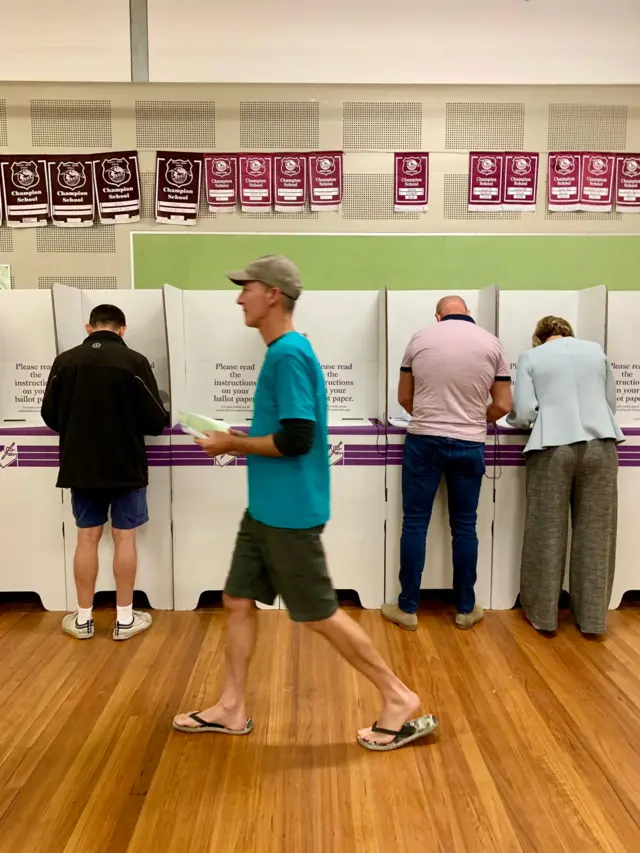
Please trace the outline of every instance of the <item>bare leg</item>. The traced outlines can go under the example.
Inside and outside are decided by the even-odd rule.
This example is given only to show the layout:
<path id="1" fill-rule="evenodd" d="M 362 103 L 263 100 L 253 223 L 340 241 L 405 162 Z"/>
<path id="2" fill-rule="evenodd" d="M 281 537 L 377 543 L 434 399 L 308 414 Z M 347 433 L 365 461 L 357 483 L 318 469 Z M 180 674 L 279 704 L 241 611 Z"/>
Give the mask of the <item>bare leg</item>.
<path id="1" fill-rule="evenodd" d="M 241 730 L 245 727 L 247 718 L 245 703 L 246 679 L 249 663 L 255 647 L 257 623 L 255 602 L 247 599 L 232 598 L 224 594 L 223 601 L 226 612 L 225 678 L 222 693 L 216 704 L 197 713 L 205 721 L 219 723 L 231 729 Z M 176 715 L 175 721 L 178 725 L 197 728 L 199 724 L 187 714 Z"/>
<path id="2" fill-rule="evenodd" d="M 399 730 L 405 722 L 418 715 L 420 708 L 420 698 L 414 693 L 394 674 L 374 647 L 370 639 L 360 626 L 340 609 L 328 619 L 319 622 L 305 623 L 307 627 L 325 637 L 342 657 L 370 681 L 371 681 L 381 694 L 383 706 L 377 720 L 378 726 L 394 731 Z M 370 727 L 359 731 L 359 736 L 369 741 L 382 744 L 391 742 L 394 736 L 373 733 Z"/>
<path id="3" fill-rule="evenodd" d="M 114 545 L 114 554 L 113 569 L 116 586 L 117 605 L 121 607 L 127 607 L 132 604 L 137 567 L 136 536 L 136 529 L 123 530 L 114 528 L 112 532 Z"/>
<path id="4" fill-rule="evenodd" d="M 78 528 L 77 544 L 74 559 L 74 574 L 77 592 L 78 606 L 85 609 L 92 608 L 98 569 L 98 547 L 103 531 L 103 526 L 88 528 Z"/>

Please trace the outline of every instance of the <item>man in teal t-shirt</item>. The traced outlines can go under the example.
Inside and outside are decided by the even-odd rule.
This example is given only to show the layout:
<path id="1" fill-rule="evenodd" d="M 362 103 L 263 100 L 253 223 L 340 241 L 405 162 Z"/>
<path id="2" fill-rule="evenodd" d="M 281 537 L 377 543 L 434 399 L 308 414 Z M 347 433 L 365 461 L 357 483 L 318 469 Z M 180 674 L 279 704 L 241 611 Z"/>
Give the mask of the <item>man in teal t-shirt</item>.
<path id="1" fill-rule="evenodd" d="M 249 734 L 254 724 L 246 715 L 245 698 L 246 675 L 256 636 L 256 601 L 271 605 L 280 594 L 292 618 L 324 636 L 343 657 L 371 681 L 381 693 L 383 706 L 375 724 L 358 732 L 357 741 L 370 750 L 391 750 L 431 733 L 438 724 L 432 714 L 416 718 L 420 705 L 419 699 L 386 665 L 363 630 L 338 607 L 337 597 L 328 572 L 321 536 L 330 514 L 329 452 L 326 391 L 322 370 L 309 341 L 293 329 L 293 310 L 302 288 L 298 268 L 282 256 L 266 256 L 249 265 L 245 270 L 227 274 L 230 280 L 243 288 L 238 300 L 244 312 L 246 325 L 259 330 L 268 348 L 256 387 L 252 425 L 248 437 L 239 432 L 214 432 L 197 442 L 212 457 L 227 454 L 248 456 L 249 502 L 239 531 L 223 598 L 227 616 L 226 678 L 222 694 L 217 704 L 200 712 L 177 715 L 173 726 L 181 731 Z"/>

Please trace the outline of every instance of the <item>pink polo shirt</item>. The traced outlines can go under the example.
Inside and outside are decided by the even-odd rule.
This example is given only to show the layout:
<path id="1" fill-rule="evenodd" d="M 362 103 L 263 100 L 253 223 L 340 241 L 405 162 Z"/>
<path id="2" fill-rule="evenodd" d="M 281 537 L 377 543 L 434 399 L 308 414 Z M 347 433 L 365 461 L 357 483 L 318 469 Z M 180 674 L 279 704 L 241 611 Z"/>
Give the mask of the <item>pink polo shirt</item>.
<path id="1" fill-rule="evenodd" d="M 486 437 L 486 413 L 490 398 L 490 389 L 496 380 L 511 381 L 503 347 L 496 337 L 479 326 L 467 315 L 449 315 L 441 321 L 425 328 L 415 334 L 409 343 L 400 370 L 411 372 L 414 379 L 414 409 L 408 431 L 413 434 L 439 436 L 471 441 L 484 441 Z"/>

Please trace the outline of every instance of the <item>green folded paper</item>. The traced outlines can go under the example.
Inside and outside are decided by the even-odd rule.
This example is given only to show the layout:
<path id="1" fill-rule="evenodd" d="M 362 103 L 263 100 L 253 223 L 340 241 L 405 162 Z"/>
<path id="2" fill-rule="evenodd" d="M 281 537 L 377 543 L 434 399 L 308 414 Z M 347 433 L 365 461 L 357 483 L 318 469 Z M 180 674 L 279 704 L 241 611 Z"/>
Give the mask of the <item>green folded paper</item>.
<path id="1" fill-rule="evenodd" d="M 217 431 L 224 432 L 228 432 L 231 428 L 226 422 L 209 418 L 195 413 L 181 413 L 178 417 L 178 423 L 181 429 L 186 433 L 194 436 L 200 438 L 204 437 L 206 432 L 213 432 Z"/>

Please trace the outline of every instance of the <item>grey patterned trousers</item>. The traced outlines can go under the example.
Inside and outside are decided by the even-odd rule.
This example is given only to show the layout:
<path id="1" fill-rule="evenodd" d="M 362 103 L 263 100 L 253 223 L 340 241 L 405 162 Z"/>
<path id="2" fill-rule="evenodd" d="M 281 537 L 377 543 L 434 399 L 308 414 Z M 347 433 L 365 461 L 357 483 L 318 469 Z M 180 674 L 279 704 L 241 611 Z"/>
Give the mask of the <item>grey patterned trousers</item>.
<path id="1" fill-rule="evenodd" d="M 607 612 L 611 596 L 614 575 L 617 525 L 617 486 L 618 458 L 614 440 L 593 440 L 528 453 L 526 467 L 526 489 L 527 503 L 521 567 L 521 603 L 529 620 L 541 630 L 554 631 L 557 626 L 558 604 L 565 572 L 568 535 L 569 509 L 571 513 L 572 532 L 569 585 L 572 611 L 579 628 L 583 633 L 600 634 L 605 633 Z"/>

